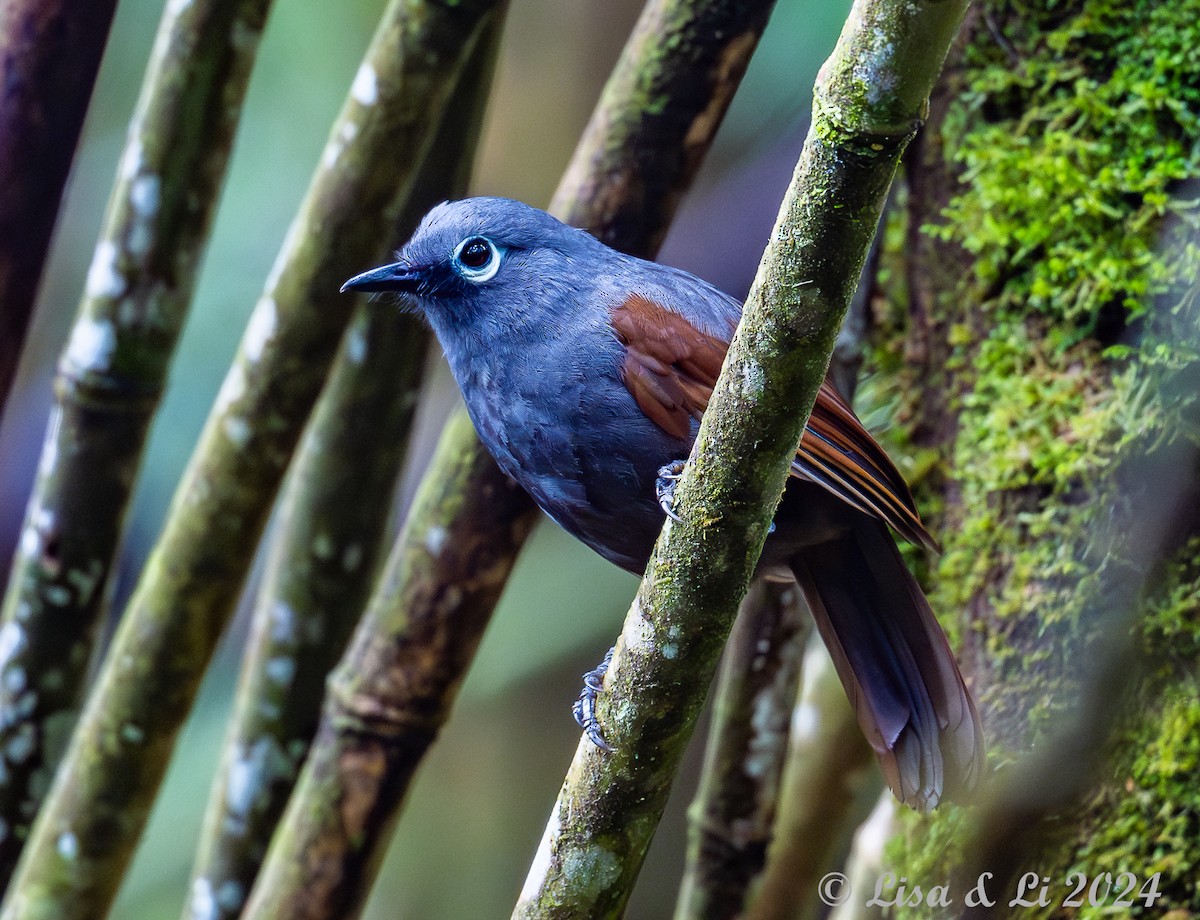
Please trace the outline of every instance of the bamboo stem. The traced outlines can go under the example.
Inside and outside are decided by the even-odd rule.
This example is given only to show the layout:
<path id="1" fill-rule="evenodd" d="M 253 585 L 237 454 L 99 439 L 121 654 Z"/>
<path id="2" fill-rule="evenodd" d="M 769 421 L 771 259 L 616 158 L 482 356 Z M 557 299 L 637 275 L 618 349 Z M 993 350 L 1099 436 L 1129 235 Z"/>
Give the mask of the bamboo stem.
<path id="1" fill-rule="evenodd" d="M 0 814 L 11 832 L 0 836 L 0 882 L 7 882 L 81 704 L 87 669 L 108 597 L 108 584 L 150 423 L 164 388 L 175 345 L 182 329 L 232 147 L 233 137 L 270 0 L 197 0 L 190 4 L 169 4 L 160 27 L 74 327 L 58 366 L 53 412 L 1 615 L 10 653 L 0 663 L 0 709 L 13 715 L 0 725 L 0 746 L 7 769 L 0 771 Z"/>
<path id="2" fill-rule="evenodd" d="M 615 753 L 581 740 L 513 917 L 619 917 L 623 912 L 740 601 L 757 562 L 802 431 L 827 368 L 834 340 L 860 273 L 900 155 L 922 121 L 930 91 L 965 8 L 965 0 L 857 0 L 835 50 L 817 78 L 812 125 L 676 497 L 681 523 L 668 519 L 623 629 L 599 702 L 599 716 Z"/>
<path id="3" fill-rule="evenodd" d="M 117 0 L 94 0 L 82 3 L 65 0 L 9 0 L 0 7 L 0 85 L 5 86 L 4 103 L 0 108 L 0 420 L 15 376 L 55 221 L 112 21 Z"/>
<path id="4" fill-rule="evenodd" d="M 714 920 L 742 916 L 747 898 L 763 871 L 773 832 L 791 719 L 801 675 L 801 667 L 811 622 L 796 585 L 760 579 L 750 588 L 726 649 L 699 792 L 689 811 L 691 830 L 685 872 L 675 920 Z"/>
<path id="5" fill-rule="evenodd" d="M 463 412 L 448 425 L 405 530 L 348 653 L 334 675 L 317 739 L 246 911 L 246 919 L 352 917 L 362 905 L 414 770 L 449 712 L 458 687 L 537 512 L 528 496 L 513 486 L 482 448 Z M 698 139 L 708 145 L 769 13 L 771 3 L 705 3 L 694 0 L 657 0 L 650 4 L 624 52 L 553 202 L 559 217 L 590 229 L 626 250 L 645 253 L 661 239 L 679 196 L 699 165 Z M 679 163 L 679 147 L 693 145 L 687 172 L 675 172 L 659 164 Z M 618 195 L 596 177 L 625 177 Z M 689 40 L 668 42 L 668 22 Z M 619 234 L 609 228 L 609 220 L 621 224 Z"/>
<path id="6" fill-rule="evenodd" d="M 218 638 L 233 609 L 280 480 L 348 322 L 352 302 L 336 293 L 343 278 L 383 254 L 450 93 L 496 4 L 487 0 L 449 2 L 392 0 L 326 147 L 322 162 L 282 250 L 176 496 L 164 530 L 134 593 L 106 664 L 34 830 L 2 917 L 100 917 L 106 912 L 147 817 L 175 739 Z"/>

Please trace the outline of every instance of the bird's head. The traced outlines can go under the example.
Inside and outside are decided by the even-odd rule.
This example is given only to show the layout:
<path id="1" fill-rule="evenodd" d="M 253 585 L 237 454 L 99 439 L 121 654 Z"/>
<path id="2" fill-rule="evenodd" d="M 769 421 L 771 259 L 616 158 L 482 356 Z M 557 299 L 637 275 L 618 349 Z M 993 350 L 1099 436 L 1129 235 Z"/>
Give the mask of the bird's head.
<path id="1" fill-rule="evenodd" d="M 586 263 L 602 259 L 606 248 L 587 233 L 568 226 L 540 210 L 512 200 L 499 198 L 473 198 L 439 204 L 427 214 L 408 243 L 397 254 L 397 261 L 357 275 L 344 284 L 341 291 L 392 292 L 407 295 L 428 318 L 443 341 L 460 335 L 487 336 L 518 325 L 531 317 L 544 320 L 545 305 L 570 303 L 570 291 L 581 283 Z"/>

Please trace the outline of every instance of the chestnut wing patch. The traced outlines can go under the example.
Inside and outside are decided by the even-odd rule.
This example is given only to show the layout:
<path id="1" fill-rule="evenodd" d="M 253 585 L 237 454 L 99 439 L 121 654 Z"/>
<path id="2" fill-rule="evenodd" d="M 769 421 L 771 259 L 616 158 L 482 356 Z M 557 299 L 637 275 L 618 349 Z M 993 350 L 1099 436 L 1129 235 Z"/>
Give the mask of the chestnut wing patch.
<path id="1" fill-rule="evenodd" d="M 643 413 L 666 432 L 680 440 L 689 437 L 691 420 L 700 418 L 707 406 L 729 343 L 697 329 L 681 315 L 636 293 L 611 312 L 613 328 L 626 351 L 621 378 Z M 936 543 L 921 522 L 908 487 L 890 459 L 827 380 L 822 385 L 792 466 L 792 475 L 816 483 L 863 512 L 883 520 L 910 541 L 936 549 Z"/>
<path id="2" fill-rule="evenodd" d="M 669 434 L 680 439 L 688 438 L 691 420 L 700 418 L 706 408 L 728 346 L 726 342 L 698 330 L 680 315 L 636 293 L 612 312 L 612 322 L 618 338 L 627 349 L 621 376 L 640 408 L 652 421 Z"/>

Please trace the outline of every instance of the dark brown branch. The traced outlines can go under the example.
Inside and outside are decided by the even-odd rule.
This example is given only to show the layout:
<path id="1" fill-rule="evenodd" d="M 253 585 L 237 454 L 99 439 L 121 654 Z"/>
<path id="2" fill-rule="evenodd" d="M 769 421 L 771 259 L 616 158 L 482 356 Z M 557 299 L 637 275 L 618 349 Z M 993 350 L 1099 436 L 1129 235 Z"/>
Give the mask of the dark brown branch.
<path id="1" fill-rule="evenodd" d="M 113 17 L 116 0 L 9 0 L 0 6 L 0 266 L 0 420 L 17 367 L 56 217 Z"/>

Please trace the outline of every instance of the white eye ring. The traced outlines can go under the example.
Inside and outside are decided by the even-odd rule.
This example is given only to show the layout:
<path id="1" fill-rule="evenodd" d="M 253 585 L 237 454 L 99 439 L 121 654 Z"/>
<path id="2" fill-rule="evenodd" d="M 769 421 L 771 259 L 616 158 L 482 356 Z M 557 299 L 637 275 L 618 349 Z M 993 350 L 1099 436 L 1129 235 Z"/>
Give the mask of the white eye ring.
<path id="1" fill-rule="evenodd" d="M 492 241 L 483 236 L 472 236 L 460 242 L 453 252 L 452 261 L 455 270 L 464 278 L 474 283 L 483 283 L 493 278 L 497 273 L 501 264 L 501 253 Z M 479 261 L 480 257 L 484 257 L 484 261 Z"/>

